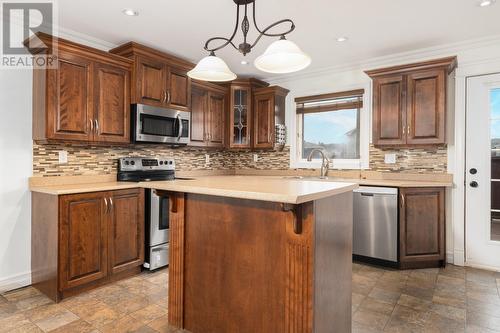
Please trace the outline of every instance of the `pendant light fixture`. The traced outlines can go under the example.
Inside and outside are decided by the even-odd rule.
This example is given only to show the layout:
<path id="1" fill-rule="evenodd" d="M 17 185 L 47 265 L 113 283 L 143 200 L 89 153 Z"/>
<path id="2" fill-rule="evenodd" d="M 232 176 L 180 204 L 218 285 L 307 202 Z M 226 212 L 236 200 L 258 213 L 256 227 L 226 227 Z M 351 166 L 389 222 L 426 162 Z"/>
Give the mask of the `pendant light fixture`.
<path id="1" fill-rule="evenodd" d="M 205 44 L 204 49 L 210 54 L 198 63 L 195 68 L 187 73 L 192 78 L 204 81 L 213 81 L 218 82 L 235 80 L 236 76 L 222 59 L 216 56 L 215 52 L 229 45 L 233 47 L 245 56 L 250 52 L 263 36 L 272 37 L 279 37 L 279 39 L 271 44 L 262 55 L 255 60 L 254 65 L 260 70 L 270 73 L 289 73 L 301 70 L 309 66 L 311 62 L 311 58 L 305 53 L 294 43 L 284 37 L 295 29 L 293 21 L 289 19 L 285 19 L 275 22 L 262 30 L 257 26 L 256 17 L 255 0 L 233 0 L 237 6 L 236 17 L 236 23 L 232 34 L 229 38 L 221 37 L 214 37 L 209 39 Z M 251 45 L 247 39 L 248 32 L 250 28 L 250 23 L 248 17 L 248 6 L 252 4 L 253 18 L 253 24 L 259 35 Z M 237 47 L 233 41 L 240 25 L 240 6 L 244 6 L 244 16 L 241 24 L 241 28 L 243 35 L 243 41 Z M 269 30 L 279 25 L 290 23 L 289 29 L 280 33 L 268 33 Z M 222 41 L 222 44 L 214 47 L 209 46 L 216 41 Z"/>

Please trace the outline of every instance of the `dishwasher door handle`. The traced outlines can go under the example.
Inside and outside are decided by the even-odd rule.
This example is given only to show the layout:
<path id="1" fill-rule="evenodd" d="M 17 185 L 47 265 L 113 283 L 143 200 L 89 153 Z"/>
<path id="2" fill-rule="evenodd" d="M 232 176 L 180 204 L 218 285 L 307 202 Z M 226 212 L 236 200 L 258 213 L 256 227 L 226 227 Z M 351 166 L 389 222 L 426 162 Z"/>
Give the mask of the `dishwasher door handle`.
<path id="1" fill-rule="evenodd" d="M 367 196 L 372 197 L 375 195 L 372 193 L 361 193 L 360 192 L 361 196 Z"/>

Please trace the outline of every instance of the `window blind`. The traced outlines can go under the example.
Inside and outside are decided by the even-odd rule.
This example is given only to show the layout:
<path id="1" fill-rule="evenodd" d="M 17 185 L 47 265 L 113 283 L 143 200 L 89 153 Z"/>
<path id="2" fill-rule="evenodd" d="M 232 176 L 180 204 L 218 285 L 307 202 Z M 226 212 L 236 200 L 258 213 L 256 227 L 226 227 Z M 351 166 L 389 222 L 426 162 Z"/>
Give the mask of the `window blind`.
<path id="1" fill-rule="evenodd" d="M 296 112 L 299 114 L 325 112 L 349 109 L 361 109 L 363 106 L 363 99 L 364 89 L 355 90 L 318 95 L 295 98 L 296 106 Z"/>

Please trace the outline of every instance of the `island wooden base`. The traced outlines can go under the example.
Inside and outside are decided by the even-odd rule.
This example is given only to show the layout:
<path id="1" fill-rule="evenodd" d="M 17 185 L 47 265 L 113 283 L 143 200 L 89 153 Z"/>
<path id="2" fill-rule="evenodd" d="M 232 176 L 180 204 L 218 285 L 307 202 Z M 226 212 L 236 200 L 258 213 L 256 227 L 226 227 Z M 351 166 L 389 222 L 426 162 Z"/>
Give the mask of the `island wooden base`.
<path id="1" fill-rule="evenodd" d="M 298 205 L 293 205 L 251 200 L 158 191 L 160 195 L 170 196 L 170 257 L 169 280 L 169 324 L 196 333 L 238 333 L 255 332 L 263 333 L 292 332 L 296 333 L 325 332 L 351 332 L 351 302 L 352 192 Z"/>

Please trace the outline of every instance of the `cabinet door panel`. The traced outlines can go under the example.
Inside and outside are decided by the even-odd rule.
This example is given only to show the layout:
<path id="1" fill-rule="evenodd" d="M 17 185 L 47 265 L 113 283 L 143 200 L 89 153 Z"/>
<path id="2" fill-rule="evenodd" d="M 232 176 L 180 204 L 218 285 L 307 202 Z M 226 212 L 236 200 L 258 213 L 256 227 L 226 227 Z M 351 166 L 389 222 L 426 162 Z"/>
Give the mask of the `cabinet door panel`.
<path id="1" fill-rule="evenodd" d="M 190 145 L 197 146 L 206 146 L 205 137 L 205 126 L 206 122 L 205 118 L 207 113 L 208 107 L 208 91 L 195 87 L 193 87 L 191 95 L 191 120 L 190 124 L 191 128 L 191 134 Z"/>
<path id="2" fill-rule="evenodd" d="M 400 241 L 400 256 L 402 261 L 444 260 L 444 189 L 440 188 L 407 188 L 401 190 Z"/>
<path id="3" fill-rule="evenodd" d="M 171 108 L 185 111 L 190 109 L 190 102 L 191 84 L 190 79 L 187 75 L 187 71 L 171 67 L 170 66 L 169 72 L 168 85 L 168 106 Z"/>
<path id="4" fill-rule="evenodd" d="M 109 245 L 110 265 L 112 274 L 130 268 L 141 265 L 144 261 L 144 197 L 143 190 L 137 189 L 132 190 L 116 191 L 110 196 L 111 218 L 110 216 Z"/>
<path id="5" fill-rule="evenodd" d="M 408 74 L 408 127 L 407 144 L 437 144 L 445 142 L 445 92 L 446 88 L 445 79 L 445 70 L 432 70 L 428 71 L 424 71 Z"/>
<path id="6" fill-rule="evenodd" d="M 48 70 L 48 90 L 47 113 L 47 138 L 54 139 L 84 141 L 88 141 L 92 138 L 91 123 L 93 117 L 92 100 L 92 63 L 87 59 L 67 54 L 61 52 L 59 59 L 59 68 L 55 70 Z"/>
<path id="7" fill-rule="evenodd" d="M 406 125 L 406 113 L 405 86 L 404 77 L 400 75 L 386 77 L 374 79 L 373 86 L 374 93 L 373 100 L 373 145 L 390 145 L 403 144 L 406 142 L 404 133 L 404 129 Z"/>
<path id="8" fill-rule="evenodd" d="M 103 197 L 102 193 L 93 193 L 89 194 L 83 194 L 62 196 L 60 207 L 60 239 L 59 255 L 61 264 L 59 279 L 62 290 L 78 286 L 104 278 L 107 274 L 107 230 Z"/>
<path id="9" fill-rule="evenodd" d="M 163 106 L 166 97 L 165 92 L 165 84 L 166 80 L 165 73 L 165 65 L 161 62 L 139 57 L 137 65 L 137 91 L 136 102 L 156 106 Z"/>
<path id="10" fill-rule="evenodd" d="M 224 147 L 225 109 L 225 96 L 221 94 L 209 93 L 208 121 L 207 125 L 209 137 L 208 138 L 208 145 L 214 147 Z"/>
<path id="11" fill-rule="evenodd" d="M 229 148 L 250 148 L 252 143 L 251 142 L 252 116 L 252 91 L 250 87 L 246 86 L 232 86 L 230 90 L 229 125 L 228 123 L 229 133 Z"/>
<path id="12" fill-rule="evenodd" d="M 126 70 L 107 65 L 96 65 L 95 76 L 95 93 L 96 101 L 95 108 L 96 118 L 98 122 L 96 129 L 96 134 L 95 141 L 123 143 L 129 142 L 130 138 L 129 109 L 130 111 L 129 88 L 129 72 Z"/>
<path id="13" fill-rule="evenodd" d="M 260 95 L 255 97 L 254 106 L 254 132 L 253 130 L 254 138 L 254 148 L 272 148 L 274 140 L 274 94 L 267 94 L 265 95 Z"/>

